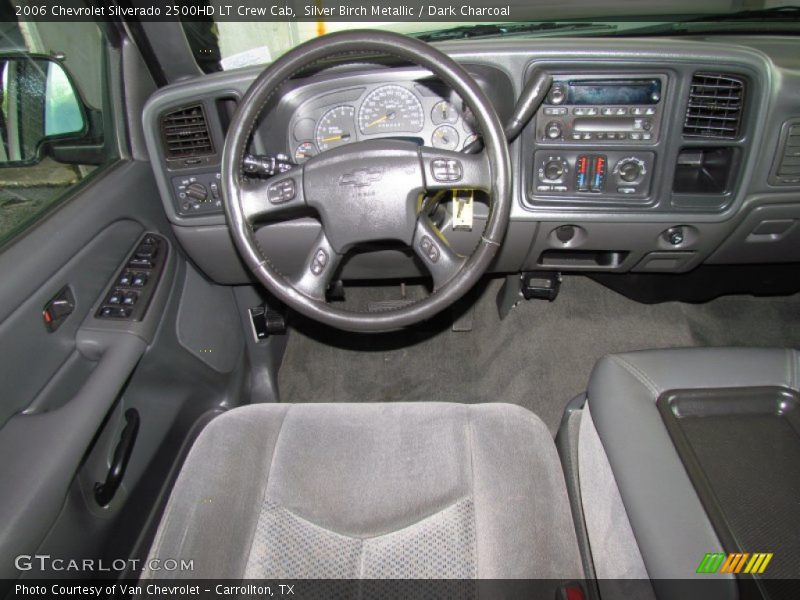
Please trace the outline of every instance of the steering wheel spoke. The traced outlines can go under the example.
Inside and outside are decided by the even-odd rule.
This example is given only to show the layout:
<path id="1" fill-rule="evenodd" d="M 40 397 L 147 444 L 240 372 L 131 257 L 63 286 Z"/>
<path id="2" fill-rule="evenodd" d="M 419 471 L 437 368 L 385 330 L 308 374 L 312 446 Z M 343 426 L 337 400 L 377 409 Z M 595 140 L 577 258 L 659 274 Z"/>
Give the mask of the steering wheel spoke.
<path id="1" fill-rule="evenodd" d="M 248 178 L 241 183 L 241 204 L 244 217 L 250 224 L 263 220 L 284 218 L 306 207 L 306 203 L 303 189 L 303 167 L 296 167 L 288 171 L 267 179 Z"/>
<path id="2" fill-rule="evenodd" d="M 492 174 L 488 157 L 485 150 L 475 154 L 467 154 L 439 149 L 423 147 L 420 151 L 424 172 L 425 186 L 428 191 L 433 191 L 458 188 L 483 190 L 488 192 L 492 186 Z"/>
<path id="3" fill-rule="evenodd" d="M 459 255 L 451 248 L 449 244 L 427 215 L 422 215 L 418 218 L 412 248 L 433 278 L 434 290 L 438 290 L 446 284 L 466 264 L 467 258 Z"/>
<path id="4" fill-rule="evenodd" d="M 291 281 L 292 285 L 299 291 L 310 298 L 324 302 L 327 289 L 343 257 L 334 250 L 325 232 L 321 229 L 306 259 L 302 270 Z"/>

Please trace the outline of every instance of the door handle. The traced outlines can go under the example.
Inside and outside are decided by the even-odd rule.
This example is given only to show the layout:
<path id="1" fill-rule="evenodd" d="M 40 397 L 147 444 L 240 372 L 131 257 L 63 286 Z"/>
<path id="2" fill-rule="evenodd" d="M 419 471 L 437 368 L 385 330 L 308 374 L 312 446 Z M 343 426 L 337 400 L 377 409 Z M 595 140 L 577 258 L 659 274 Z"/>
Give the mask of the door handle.
<path id="1" fill-rule="evenodd" d="M 75 301 L 74 296 L 69 286 L 64 286 L 45 306 L 42 313 L 45 326 L 50 333 L 55 332 L 67 318 L 71 315 L 75 308 Z"/>
<path id="2" fill-rule="evenodd" d="M 121 434 L 120 439 L 115 449 L 111 465 L 104 482 L 96 482 L 94 488 L 95 499 L 100 506 L 107 506 L 113 498 L 121 484 L 137 437 L 140 421 L 139 413 L 136 409 L 130 408 L 125 412 L 126 424 Z"/>

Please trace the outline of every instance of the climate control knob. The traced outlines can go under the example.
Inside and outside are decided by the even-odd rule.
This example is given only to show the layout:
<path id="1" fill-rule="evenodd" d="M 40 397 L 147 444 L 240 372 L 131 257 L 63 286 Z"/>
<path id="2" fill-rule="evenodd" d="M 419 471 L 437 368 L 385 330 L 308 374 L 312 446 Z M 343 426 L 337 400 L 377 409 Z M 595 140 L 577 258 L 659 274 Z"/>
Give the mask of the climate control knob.
<path id="1" fill-rule="evenodd" d="M 556 121 L 551 121 L 546 125 L 545 130 L 545 135 L 550 139 L 559 139 L 562 135 L 562 126 L 560 122 Z"/>
<path id="2" fill-rule="evenodd" d="M 559 185 L 563 184 L 566 176 L 569 171 L 568 162 L 561 156 L 549 156 L 539 164 L 538 171 L 538 178 L 543 184 L 550 185 Z"/>
<path id="3" fill-rule="evenodd" d="M 561 161 L 553 160 L 549 160 L 545 165 L 543 170 L 544 178 L 550 181 L 556 181 L 561 179 L 564 173 L 564 167 Z"/>
<path id="4" fill-rule="evenodd" d="M 633 183 L 639 181 L 646 172 L 645 164 L 639 159 L 634 157 L 622 159 L 614 169 L 620 181 L 627 183 Z"/>
<path id="5" fill-rule="evenodd" d="M 623 181 L 630 182 L 634 181 L 641 175 L 641 170 L 638 164 L 631 162 L 623 164 L 620 168 L 620 177 Z"/>

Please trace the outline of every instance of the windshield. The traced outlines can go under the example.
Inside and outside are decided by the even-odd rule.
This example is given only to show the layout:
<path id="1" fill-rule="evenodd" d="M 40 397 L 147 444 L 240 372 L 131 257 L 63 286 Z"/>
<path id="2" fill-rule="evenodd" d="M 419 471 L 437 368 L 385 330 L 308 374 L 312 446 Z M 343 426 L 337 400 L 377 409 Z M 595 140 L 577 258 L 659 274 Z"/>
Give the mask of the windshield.
<path id="1" fill-rule="evenodd" d="M 254 64 L 265 64 L 305 41 L 335 31 L 363 28 L 375 28 L 414 35 L 430 41 L 488 36 L 589 36 L 645 34 L 686 33 L 686 29 L 674 29 L 675 24 L 692 24 L 691 32 L 735 29 L 739 32 L 800 31 L 800 0 L 757 0 L 745 2 L 738 0 L 672 0 L 668 2 L 648 0 L 508 0 L 508 5 L 491 0 L 465 0 L 463 4 L 453 6 L 455 17 L 468 15 L 474 18 L 462 21 L 448 19 L 442 14 L 429 15 L 433 5 L 416 4 L 404 21 L 378 21 L 368 15 L 359 21 L 342 21 L 335 13 L 343 7 L 316 0 L 312 5 L 305 3 L 293 9 L 291 0 L 285 4 L 290 14 L 282 21 L 253 18 L 245 22 L 212 16 L 183 22 L 184 29 L 199 65 L 207 72 L 232 69 Z M 325 15 L 297 18 L 310 8 L 329 13 Z M 536 14 L 536 20 L 524 20 L 515 17 Z M 480 19 L 480 15 L 496 15 L 496 20 Z M 782 25 L 777 30 L 772 24 Z"/>

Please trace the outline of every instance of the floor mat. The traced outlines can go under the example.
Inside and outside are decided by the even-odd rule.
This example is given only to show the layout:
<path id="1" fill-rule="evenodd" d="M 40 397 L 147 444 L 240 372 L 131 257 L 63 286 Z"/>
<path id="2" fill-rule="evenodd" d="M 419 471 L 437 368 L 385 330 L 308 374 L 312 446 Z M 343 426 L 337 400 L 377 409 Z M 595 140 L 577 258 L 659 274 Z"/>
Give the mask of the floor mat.
<path id="1" fill-rule="evenodd" d="M 381 402 L 402 401 L 507 402 L 522 405 L 540 416 L 552 432 L 556 431 L 566 402 L 584 390 L 594 363 L 604 354 L 650 348 L 743 345 L 766 346 L 800 346 L 800 295 L 785 298 L 725 297 L 700 305 L 673 302 L 653 305 L 638 304 L 584 277 L 566 276 L 556 302 L 534 301 L 522 302 L 501 322 L 494 299 L 503 280 L 490 280 L 477 289 L 472 332 L 453 332 L 446 319 L 410 331 L 376 336 L 342 333 L 302 319 L 293 324 L 278 380 L 282 402 Z M 356 288 L 347 288 L 347 308 L 364 307 L 368 301 L 398 297 L 398 288 Z M 409 294 L 421 293 L 415 288 L 410 288 Z"/>

